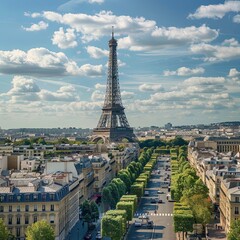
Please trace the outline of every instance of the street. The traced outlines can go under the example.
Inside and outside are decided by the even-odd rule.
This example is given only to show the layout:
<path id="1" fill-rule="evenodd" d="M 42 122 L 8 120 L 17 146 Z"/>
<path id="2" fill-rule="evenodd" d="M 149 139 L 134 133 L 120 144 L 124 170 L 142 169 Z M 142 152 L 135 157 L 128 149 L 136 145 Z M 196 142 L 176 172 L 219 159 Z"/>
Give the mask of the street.
<path id="1" fill-rule="evenodd" d="M 144 196 L 142 197 L 137 211 L 131 225 L 128 233 L 126 239 L 130 240 L 139 239 L 157 239 L 174 240 L 176 239 L 175 234 L 173 230 L 173 202 L 169 202 L 167 199 L 167 195 L 171 193 L 168 190 L 168 183 L 166 183 L 170 181 L 170 173 L 171 175 L 170 167 L 166 170 L 166 166 L 170 166 L 170 164 L 169 157 L 159 157 L 156 165 L 151 175 L 147 188 L 144 190 L 149 191 L 149 196 Z M 153 220 L 153 228 L 147 228 L 147 220 L 145 219 L 142 220 L 142 226 L 135 226 L 134 224 L 135 220 L 139 221 L 139 215 L 147 215 L 150 221 Z M 158 203 L 159 199 L 162 200 L 162 203 Z"/>

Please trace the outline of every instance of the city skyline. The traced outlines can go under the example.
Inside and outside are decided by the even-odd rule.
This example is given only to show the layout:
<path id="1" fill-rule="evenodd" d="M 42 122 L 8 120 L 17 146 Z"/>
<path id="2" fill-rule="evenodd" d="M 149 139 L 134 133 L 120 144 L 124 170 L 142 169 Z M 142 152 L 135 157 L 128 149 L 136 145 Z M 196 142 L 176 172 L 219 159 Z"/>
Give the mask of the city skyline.
<path id="1" fill-rule="evenodd" d="M 103 106 L 107 77 L 108 45 L 113 26 L 118 45 L 119 80 L 123 104 L 131 127 L 146 126 L 163 126 L 167 121 L 177 125 L 232 121 L 239 121 L 240 87 L 240 69 L 239 65 L 240 51 L 239 29 L 240 23 L 240 1 L 193 1 L 187 0 L 183 3 L 176 0 L 151 1 L 137 0 L 129 1 L 111 0 L 86 0 L 52 1 L 47 0 L 34 2 L 28 0 L 24 3 L 15 0 L 2 2 L 0 24 L 1 28 L 0 63 L 0 124 L 1 128 L 52 127 L 63 127 L 92 128 L 96 127 Z"/>

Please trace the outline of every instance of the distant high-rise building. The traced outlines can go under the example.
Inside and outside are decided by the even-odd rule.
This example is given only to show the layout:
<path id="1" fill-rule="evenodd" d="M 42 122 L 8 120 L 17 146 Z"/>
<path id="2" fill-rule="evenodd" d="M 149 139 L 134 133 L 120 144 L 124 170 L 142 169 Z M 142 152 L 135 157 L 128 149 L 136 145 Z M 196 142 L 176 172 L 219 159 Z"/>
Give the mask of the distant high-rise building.
<path id="1" fill-rule="evenodd" d="M 165 129 L 171 129 L 172 128 L 172 124 L 171 123 L 167 123 L 166 125 L 165 123 Z"/>
<path id="2" fill-rule="evenodd" d="M 92 140 L 97 141 L 101 139 L 105 142 L 120 142 L 124 139 L 128 139 L 131 142 L 135 140 L 135 136 L 133 132 L 133 128 L 131 128 L 125 115 L 124 108 L 122 103 L 120 89 L 118 75 L 117 52 L 117 42 L 114 37 L 114 33 L 112 30 L 112 37 L 109 42 L 109 52 L 108 71 L 108 75 L 106 88 L 106 92 L 104 104 L 101 116 L 97 126 L 93 131 L 93 135 Z"/>

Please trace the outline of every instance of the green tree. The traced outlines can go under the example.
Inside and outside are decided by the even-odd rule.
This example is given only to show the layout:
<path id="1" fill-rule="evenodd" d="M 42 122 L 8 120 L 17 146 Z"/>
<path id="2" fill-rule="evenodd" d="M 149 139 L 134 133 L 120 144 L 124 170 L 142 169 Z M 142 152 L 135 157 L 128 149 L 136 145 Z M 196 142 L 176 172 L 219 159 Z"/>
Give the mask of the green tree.
<path id="1" fill-rule="evenodd" d="M 211 201 L 203 195 L 202 194 L 198 194 L 188 197 L 186 194 L 180 201 L 187 205 L 189 205 L 189 206 L 193 213 L 194 218 L 196 223 L 199 223 L 203 225 L 204 229 L 205 229 L 206 224 L 210 222 L 211 218 L 211 214 L 212 208 Z"/>
<path id="2" fill-rule="evenodd" d="M 125 233 L 127 228 L 127 221 L 126 210 L 110 210 L 106 212 L 106 215 L 110 215 L 114 217 L 121 216 L 122 218 L 122 232 Z"/>
<path id="3" fill-rule="evenodd" d="M 3 240 L 8 240 L 9 238 L 10 233 L 9 232 L 2 219 L 0 217 L 0 239 Z"/>
<path id="4" fill-rule="evenodd" d="M 45 144 L 47 144 L 44 138 L 39 138 L 37 142 L 39 144 L 47 145 Z"/>
<path id="5" fill-rule="evenodd" d="M 124 182 L 119 178 L 114 178 L 111 182 L 116 185 L 116 186 L 118 189 L 118 190 L 120 197 L 126 193 L 126 186 Z"/>
<path id="6" fill-rule="evenodd" d="M 170 140 L 170 144 L 173 146 L 183 146 L 188 144 L 189 143 L 182 138 L 178 136 L 176 137 L 174 138 L 176 139 Z"/>
<path id="7" fill-rule="evenodd" d="M 13 142 L 9 139 L 4 139 L 4 144 L 11 144 Z"/>
<path id="8" fill-rule="evenodd" d="M 111 192 L 112 198 L 113 198 L 115 203 L 114 206 L 115 207 L 117 202 L 119 201 L 120 197 L 118 189 L 114 183 L 110 182 L 110 184 L 108 186 Z"/>
<path id="9" fill-rule="evenodd" d="M 177 232 L 182 232 L 183 234 L 183 240 L 184 238 L 184 233 L 188 232 L 189 231 L 193 231 L 193 225 L 194 221 L 193 216 L 191 213 L 186 213 L 189 211 L 182 211 L 184 212 L 176 213 L 175 213 L 173 218 L 174 220 L 174 231 Z"/>
<path id="10" fill-rule="evenodd" d="M 123 233 L 123 228 L 118 226 L 123 226 L 123 220 L 122 216 L 114 216 L 104 215 L 102 219 L 102 236 L 105 237 L 110 237 L 111 239 L 112 240 L 121 240 L 123 236 L 124 232 Z"/>
<path id="11" fill-rule="evenodd" d="M 58 143 L 61 144 L 69 144 L 70 143 L 68 139 L 66 138 L 62 138 L 58 140 Z"/>
<path id="12" fill-rule="evenodd" d="M 127 221 L 131 221 L 133 217 L 134 211 L 134 203 L 133 201 L 125 202 L 121 201 L 117 203 L 117 209 L 120 210 L 125 210 L 126 212 L 126 217 Z"/>
<path id="13" fill-rule="evenodd" d="M 53 240 L 55 239 L 54 235 L 54 229 L 51 227 L 52 226 L 45 221 L 43 220 L 32 224 L 33 225 L 28 226 L 26 232 L 26 240 Z"/>
<path id="14" fill-rule="evenodd" d="M 95 221 L 95 220 L 99 218 L 99 213 L 97 205 L 95 202 L 91 202 L 87 200 L 85 200 L 82 205 L 81 208 L 82 206 L 82 212 L 83 220 L 89 224 L 90 224 Z"/>
<path id="15" fill-rule="evenodd" d="M 240 240 L 240 219 L 239 219 L 237 220 L 236 220 L 231 223 L 230 230 L 227 236 L 227 239 L 230 240 Z"/>
<path id="16" fill-rule="evenodd" d="M 125 170 L 120 170 L 117 176 L 119 178 L 125 183 L 126 188 L 126 192 L 129 192 L 130 191 L 131 183 L 131 179 L 128 172 Z"/>
<path id="17" fill-rule="evenodd" d="M 90 203 L 91 215 L 92 220 L 95 221 L 98 219 L 99 219 L 99 212 L 98 207 L 96 203 L 96 201 L 95 203 L 94 201 Z"/>
<path id="18" fill-rule="evenodd" d="M 144 189 L 144 183 L 133 183 L 135 184 L 131 185 L 131 191 L 130 189 L 131 194 L 135 195 L 140 199 L 142 197 Z"/>
<path id="19" fill-rule="evenodd" d="M 108 186 L 103 188 L 102 197 L 103 202 L 105 206 L 105 210 L 107 210 L 109 206 L 112 208 L 114 208 L 116 203 L 112 196 L 112 194 L 110 189 Z"/>

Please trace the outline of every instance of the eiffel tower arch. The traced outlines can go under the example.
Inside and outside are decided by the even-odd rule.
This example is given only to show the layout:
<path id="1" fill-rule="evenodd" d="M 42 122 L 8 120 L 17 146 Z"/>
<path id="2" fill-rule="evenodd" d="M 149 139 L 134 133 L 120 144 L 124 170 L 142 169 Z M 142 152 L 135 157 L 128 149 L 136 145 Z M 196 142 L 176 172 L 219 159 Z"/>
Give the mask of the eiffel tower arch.
<path id="1" fill-rule="evenodd" d="M 118 74 L 117 51 L 117 42 L 114 37 L 114 33 L 112 30 L 112 37 L 109 41 L 109 51 L 108 70 L 108 74 L 104 104 L 102 109 L 102 113 L 99 120 L 97 127 L 93 129 L 92 140 L 93 142 L 97 142 L 101 138 L 105 143 L 110 142 L 120 142 L 124 139 L 126 139 L 130 142 L 137 140 L 133 132 L 133 128 L 131 128 L 129 124 L 126 116 L 124 110 L 123 104 L 122 104 L 120 88 Z"/>

